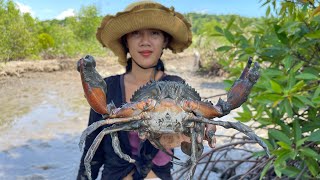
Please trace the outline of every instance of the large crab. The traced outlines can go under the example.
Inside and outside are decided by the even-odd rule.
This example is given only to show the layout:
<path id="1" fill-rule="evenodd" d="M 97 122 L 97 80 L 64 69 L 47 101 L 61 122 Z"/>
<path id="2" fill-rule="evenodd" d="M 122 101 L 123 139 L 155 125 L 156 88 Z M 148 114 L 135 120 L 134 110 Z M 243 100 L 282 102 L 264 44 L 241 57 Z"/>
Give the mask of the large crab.
<path id="1" fill-rule="evenodd" d="M 250 58 L 240 77 L 233 85 L 227 96 L 227 102 L 220 99 L 216 105 L 206 101 L 202 101 L 198 93 L 186 83 L 169 81 L 153 81 L 142 87 L 133 94 L 131 102 L 116 108 L 112 103 L 106 104 L 106 96 L 107 86 L 104 80 L 95 69 L 96 63 L 92 56 L 88 55 L 78 61 L 78 66 L 77 68 L 80 73 L 85 96 L 93 110 L 102 115 L 103 119 L 92 124 L 83 132 L 79 145 L 81 148 L 87 135 L 103 125 L 111 125 L 103 129 L 97 136 L 86 154 L 84 162 L 89 179 L 91 175 L 90 163 L 97 148 L 105 135 L 110 134 L 112 139 L 112 147 L 118 156 L 132 163 L 136 161 L 129 156 L 121 151 L 119 140 L 116 131 L 137 131 L 140 136 L 144 136 L 158 148 L 169 154 L 161 144 L 159 138 L 164 134 L 176 134 L 181 133 L 191 138 L 191 144 L 181 143 L 182 151 L 190 156 L 190 169 L 186 178 L 190 180 L 193 176 L 198 158 L 201 156 L 203 149 L 202 141 L 205 129 L 205 124 L 212 124 L 235 129 L 245 134 L 262 146 L 268 154 L 268 149 L 265 143 L 247 126 L 239 122 L 230 122 L 214 120 L 215 117 L 221 117 L 227 114 L 232 110 L 240 106 L 246 101 L 252 87 L 259 77 L 259 66 L 256 62 L 251 70 L 250 68 L 252 61 Z M 211 138 L 214 134 L 208 134 Z"/>

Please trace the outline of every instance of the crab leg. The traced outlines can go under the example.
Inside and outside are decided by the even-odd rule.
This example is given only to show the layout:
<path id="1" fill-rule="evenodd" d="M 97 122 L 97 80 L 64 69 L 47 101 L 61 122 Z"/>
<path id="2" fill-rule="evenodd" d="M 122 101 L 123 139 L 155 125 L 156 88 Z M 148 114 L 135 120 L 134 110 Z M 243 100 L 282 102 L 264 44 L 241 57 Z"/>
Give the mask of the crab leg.
<path id="1" fill-rule="evenodd" d="M 116 108 L 112 110 L 110 115 L 108 116 L 111 118 L 116 118 L 129 117 L 136 116 L 140 114 L 145 111 L 148 111 L 155 108 L 156 102 L 156 100 L 151 99 L 147 99 L 145 100 L 133 103 L 128 103 L 119 108 Z"/>
<path id="2" fill-rule="evenodd" d="M 130 157 L 129 155 L 125 154 L 121 151 L 120 142 L 118 137 L 117 132 L 112 132 L 114 133 L 110 133 L 112 142 L 112 145 L 115 153 L 121 158 L 129 162 L 130 163 L 135 163 L 135 160 Z"/>
<path id="3" fill-rule="evenodd" d="M 138 115 L 133 117 L 121 118 L 107 119 L 98 121 L 93 123 L 85 129 L 81 135 L 79 144 L 79 148 L 82 149 L 86 137 L 100 127 L 104 125 L 112 124 L 116 123 L 120 123 L 129 122 L 140 120 L 147 120 L 151 118 L 145 114 L 147 113 L 142 113 Z"/>
<path id="4" fill-rule="evenodd" d="M 95 69 L 96 63 L 93 57 L 89 55 L 88 55 L 83 58 L 80 59 L 77 64 L 77 70 L 80 72 L 82 84 L 84 90 L 85 96 L 92 109 L 98 113 L 102 115 L 106 115 L 109 114 L 107 104 L 106 94 L 107 90 L 107 85 L 103 79 L 100 75 Z"/>
<path id="5" fill-rule="evenodd" d="M 191 180 L 195 171 L 197 163 L 197 143 L 198 145 L 197 140 L 197 133 L 195 131 L 194 127 L 192 127 L 190 128 L 191 138 L 191 156 L 190 158 L 191 162 L 191 166 L 187 175 L 187 180 Z"/>
<path id="6" fill-rule="evenodd" d="M 84 163 L 87 175 L 89 180 L 91 180 L 91 167 L 90 162 L 91 162 L 94 155 L 102 140 L 105 135 L 116 132 L 126 130 L 130 130 L 132 126 L 133 126 L 138 122 L 133 122 L 130 124 L 128 124 L 114 125 L 110 127 L 104 128 L 97 136 L 94 140 L 87 152 L 84 161 Z M 120 151 L 121 153 L 121 150 L 117 150 Z"/>
<path id="7" fill-rule="evenodd" d="M 249 137 L 251 139 L 257 142 L 266 152 L 269 157 L 270 155 L 267 145 L 255 134 L 253 130 L 252 130 L 247 126 L 246 125 L 241 123 L 242 122 L 236 122 L 220 121 L 210 120 L 205 118 L 197 117 L 191 117 L 192 121 L 204 123 L 218 125 L 223 127 L 227 129 L 230 128 L 235 129 L 242 133 L 243 133 Z"/>

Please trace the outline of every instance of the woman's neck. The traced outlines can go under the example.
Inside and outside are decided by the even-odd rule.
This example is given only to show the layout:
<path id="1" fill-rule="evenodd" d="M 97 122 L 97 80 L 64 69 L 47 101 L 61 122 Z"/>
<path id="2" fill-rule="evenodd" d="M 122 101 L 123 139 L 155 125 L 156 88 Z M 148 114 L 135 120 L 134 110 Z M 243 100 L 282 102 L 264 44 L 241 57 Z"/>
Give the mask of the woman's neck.
<path id="1" fill-rule="evenodd" d="M 134 92 L 142 86 L 149 82 L 151 81 L 149 80 L 159 80 L 164 74 L 164 72 L 162 71 L 156 71 L 155 73 L 155 68 L 144 69 L 139 67 L 136 66 L 138 65 L 133 65 L 131 71 L 125 74 L 124 79 L 125 92 L 125 96 L 126 102 L 130 102 L 130 100 Z"/>
<path id="2" fill-rule="evenodd" d="M 150 80 L 154 80 L 155 76 L 155 70 L 154 68 L 146 69 L 136 68 L 132 67 L 132 70 L 128 73 L 127 73 L 131 78 L 134 81 L 138 84 L 144 84 L 150 81 Z"/>
<path id="3" fill-rule="evenodd" d="M 132 68 L 130 72 L 126 74 L 128 78 L 129 81 L 129 78 L 131 82 L 133 82 L 138 85 L 142 85 L 147 83 L 151 81 L 152 80 L 159 80 L 162 76 L 165 73 L 162 71 L 156 71 L 155 68 L 152 68 L 144 69 L 140 67 L 134 63 L 132 63 Z"/>

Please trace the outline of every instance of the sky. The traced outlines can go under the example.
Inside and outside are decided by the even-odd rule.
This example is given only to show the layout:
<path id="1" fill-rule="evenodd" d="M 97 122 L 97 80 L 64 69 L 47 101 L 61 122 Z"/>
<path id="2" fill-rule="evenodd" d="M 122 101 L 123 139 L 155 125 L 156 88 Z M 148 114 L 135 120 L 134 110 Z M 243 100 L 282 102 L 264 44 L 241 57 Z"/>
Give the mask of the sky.
<path id="1" fill-rule="evenodd" d="M 38 18 L 40 20 L 58 19 L 60 20 L 66 17 L 70 16 L 74 16 L 79 11 L 81 7 L 91 5 L 96 5 L 98 8 L 101 15 L 111 14 L 115 14 L 116 12 L 121 11 L 129 4 L 137 0 L 40 0 L 14 0 L 21 12 L 29 12 L 34 18 Z M 261 7 L 262 3 L 260 0 L 158 0 L 156 1 L 168 7 L 173 6 L 175 10 L 181 13 L 185 13 L 192 12 L 214 14 L 218 15 L 227 14 L 237 14 L 242 16 L 251 17 L 259 17 L 264 16 L 266 7 Z"/>

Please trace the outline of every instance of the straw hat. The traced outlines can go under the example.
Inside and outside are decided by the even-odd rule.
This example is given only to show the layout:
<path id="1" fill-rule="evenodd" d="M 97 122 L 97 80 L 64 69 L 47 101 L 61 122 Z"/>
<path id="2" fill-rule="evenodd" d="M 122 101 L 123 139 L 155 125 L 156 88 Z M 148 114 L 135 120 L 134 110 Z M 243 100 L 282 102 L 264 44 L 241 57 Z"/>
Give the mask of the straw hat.
<path id="1" fill-rule="evenodd" d="M 100 26 L 97 31 L 96 36 L 98 40 L 103 46 L 108 48 L 112 50 L 115 55 L 118 56 L 118 60 L 121 65 L 126 66 L 127 62 L 127 55 L 124 47 L 121 40 L 121 37 L 128 33 L 136 30 L 149 28 L 161 30 L 169 34 L 172 38 L 169 44 L 168 43 L 168 48 L 174 53 L 182 52 L 185 49 L 190 45 L 192 41 L 191 24 L 185 19 L 183 15 L 175 11 L 173 7 L 168 8 L 158 3 L 151 1 L 140 1 L 130 5 L 122 12 L 117 13 L 115 16 L 109 15 L 105 16 Z"/>

